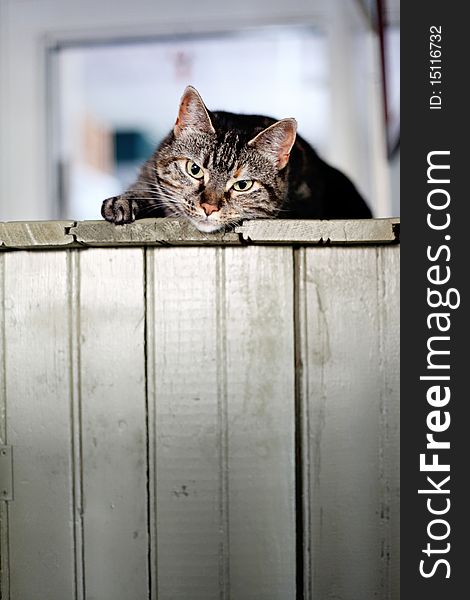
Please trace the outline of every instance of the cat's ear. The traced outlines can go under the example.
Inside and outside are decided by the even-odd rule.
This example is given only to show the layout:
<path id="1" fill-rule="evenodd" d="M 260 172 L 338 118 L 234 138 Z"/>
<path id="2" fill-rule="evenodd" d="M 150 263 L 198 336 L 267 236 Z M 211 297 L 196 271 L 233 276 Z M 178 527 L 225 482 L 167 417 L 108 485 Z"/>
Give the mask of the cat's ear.
<path id="1" fill-rule="evenodd" d="M 248 142 L 249 146 L 254 148 L 266 155 L 275 162 L 276 167 L 280 170 L 287 165 L 292 147 L 294 145 L 296 137 L 297 123 L 294 118 L 288 118 L 276 122 L 256 135 L 253 139 Z"/>
<path id="2" fill-rule="evenodd" d="M 201 97 L 195 88 L 191 86 L 187 86 L 180 101 L 179 111 L 174 128 L 174 135 L 178 136 L 185 131 L 196 131 L 206 133 L 216 133 L 210 119 L 209 113 Z"/>

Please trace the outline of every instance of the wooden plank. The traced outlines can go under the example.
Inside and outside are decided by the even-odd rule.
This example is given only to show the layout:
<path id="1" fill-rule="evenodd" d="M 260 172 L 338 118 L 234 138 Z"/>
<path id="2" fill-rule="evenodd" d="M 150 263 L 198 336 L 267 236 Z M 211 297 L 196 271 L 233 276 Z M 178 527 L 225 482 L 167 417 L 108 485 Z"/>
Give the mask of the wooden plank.
<path id="1" fill-rule="evenodd" d="M 82 438 L 81 443 L 84 511 L 83 522 L 84 566 L 87 599 L 114 600 L 143 600 L 148 598 L 148 563 L 147 478 L 145 362 L 144 339 L 144 261 L 142 249 L 91 249 L 80 253 L 80 384 Z"/>
<path id="2" fill-rule="evenodd" d="M 392 600 L 399 600 L 400 596 L 400 326 L 400 249 L 389 247 L 377 248 L 377 269 L 379 285 L 379 327 L 380 353 L 382 369 L 381 398 L 381 438 L 382 442 L 381 463 L 381 493 L 383 509 L 381 513 L 383 578 L 382 583 L 383 597 Z"/>
<path id="3" fill-rule="evenodd" d="M 190 248 L 149 250 L 148 335 L 149 386 L 155 401 L 156 473 L 155 491 L 157 523 L 158 595 L 177 599 L 202 598 L 286 599 L 295 597 L 294 438 L 294 410 L 292 300 L 292 252 L 288 249 L 231 249 Z"/>
<path id="4" fill-rule="evenodd" d="M 188 220 L 172 218 L 161 218 L 159 219 L 145 219 L 139 220 L 134 223 L 118 226 L 105 221 L 87 221 L 79 222 L 69 230 L 79 243 L 89 246 L 164 245 L 215 245 L 219 244 L 228 245 L 240 245 L 240 240 L 237 234 L 230 232 L 201 233 Z"/>
<path id="5" fill-rule="evenodd" d="M 10 222 L 8 223 L 0 222 L 0 247 L 9 248 L 32 248 L 34 247 L 39 249 L 63 247 L 72 245 L 74 241 L 73 237 L 67 233 L 68 229 L 76 223 L 73 221 L 31 221 L 29 222 Z"/>
<path id="6" fill-rule="evenodd" d="M 294 437 L 295 427 L 294 404 L 293 271 L 291 248 L 257 248 L 225 249 L 225 312 L 223 325 L 226 359 L 228 429 L 227 433 L 230 549 L 230 597 L 248 600 L 286 600 L 295 598 L 295 458 Z"/>
<path id="7" fill-rule="evenodd" d="M 73 470 L 71 480 L 72 484 L 74 519 L 75 579 L 75 600 L 85 600 L 85 586 L 83 542 L 83 516 L 84 510 L 82 472 L 81 417 L 80 359 L 80 254 L 78 250 L 71 250 L 67 253 L 68 281 L 69 330 L 70 391 L 71 425 L 71 450 Z"/>
<path id="8" fill-rule="evenodd" d="M 5 304 L 4 299 L 5 285 L 5 254 L 0 253 L 0 444 L 6 444 L 8 440 L 6 436 L 6 364 L 5 339 Z M 9 598 L 9 561 L 8 538 L 9 533 L 8 520 L 8 502 L 0 502 L 0 598 Z"/>
<path id="9" fill-rule="evenodd" d="M 14 501 L 9 504 L 10 572 L 10 591 L 12 600 L 35 600 L 38 596 L 52 600 L 62 600 L 75 597 L 74 549 L 73 540 L 73 499 L 71 486 L 72 468 L 70 418 L 69 335 L 69 317 L 67 301 L 67 253 L 51 251 L 46 253 L 34 252 L 9 253 L 5 255 L 5 290 L 4 294 L 6 355 L 7 440 L 14 450 Z"/>
<path id="10" fill-rule="evenodd" d="M 302 390 L 304 405 L 304 483 L 307 494 L 305 520 L 307 543 L 306 570 L 306 598 L 336 597 L 345 600 L 359 598 L 390 598 L 385 582 L 390 575 L 390 568 L 383 554 L 385 546 L 391 543 L 383 511 L 391 504 L 386 489 L 387 469 L 391 469 L 396 459 L 390 450 L 391 439 L 387 442 L 388 412 L 396 413 L 396 394 L 388 394 L 383 377 L 390 378 L 396 391 L 396 369 L 383 358 L 390 352 L 388 361 L 397 361 L 397 336 L 390 333 L 399 326 L 396 320 L 397 295 L 391 288 L 384 296 L 383 287 L 384 276 L 378 269 L 377 248 L 320 248 L 300 250 L 299 282 L 300 356 L 303 366 Z M 388 249 L 391 256 L 399 251 L 396 245 Z M 396 269 L 396 262 L 389 262 L 388 267 Z M 385 308 L 386 303 L 394 303 L 391 310 Z"/>
<path id="11" fill-rule="evenodd" d="M 245 242 L 267 244 L 307 244 L 311 245 L 322 244 L 372 244 L 397 243 L 398 236 L 399 219 L 318 220 L 289 220 L 278 219 L 274 220 L 262 220 L 244 221 L 242 226 L 235 228 L 236 232 L 241 234 Z"/>
<path id="12" fill-rule="evenodd" d="M 210 248 L 148 249 L 148 349 L 149 395 L 154 415 L 154 430 L 149 439 L 154 438 L 156 479 L 154 490 L 156 509 L 158 598 L 206 600 L 227 598 L 228 581 L 224 578 L 227 544 L 226 518 L 224 514 L 226 495 L 221 475 L 226 469 L 223 442 L 223 398 L 218 363 L 217 305 L 218 301 L 217 254 L 220 250 Z"/>
<path id="13" fill-rule="evenodd" d="M 70 221 L 42 221 L 0 223 L 0 249 L 6 250 L 17 248 L 35 249 L 88 246 L 92 247 L 149 246 L 196 246 L 200 245 L 235 246 L 250 244 L 304 244 L 308 245 L 337 244 L 385 244 L 396 243 L 399 238 L 399 219 L 334 220 L 330 221 L 308 220 L 281 220 L 283 219 L 245 221 L 233 231 L 210 233 L 201 233 L 185 219 L 163 218 L 161 219 L 143 219 L 131 224 L 116 226 L 103 220 L 78 222 Z"/>

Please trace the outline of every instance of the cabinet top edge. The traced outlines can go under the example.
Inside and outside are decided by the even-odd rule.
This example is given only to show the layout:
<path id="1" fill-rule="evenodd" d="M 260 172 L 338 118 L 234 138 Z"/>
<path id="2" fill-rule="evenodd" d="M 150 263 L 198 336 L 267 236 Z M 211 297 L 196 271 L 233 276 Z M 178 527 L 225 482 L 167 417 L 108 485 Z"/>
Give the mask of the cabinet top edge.
<path id="1" fill-rule="evenodd" d="M 89 247 L 162 246 L 239 246 L 256 244 L 305 246 L 314 245 L 378 245 L 399 243 L 399 232 L 400 222 L 398 218 L 346 220 L 257 220 L 245 221 L 231 232 L 203 233 L 195 229 L 189 222 L 174 218 L 143 219 L 127 225 L 117 226 L 105 221 L 32 221 L 0 222 L 0 250 L 31 249 L 61 249 Z"/>

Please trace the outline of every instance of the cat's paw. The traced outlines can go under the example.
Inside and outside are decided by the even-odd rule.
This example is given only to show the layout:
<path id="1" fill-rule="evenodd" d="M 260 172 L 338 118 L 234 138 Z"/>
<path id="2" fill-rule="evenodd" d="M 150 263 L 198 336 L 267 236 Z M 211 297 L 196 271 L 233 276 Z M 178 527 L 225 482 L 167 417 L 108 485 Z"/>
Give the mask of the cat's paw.
<path id="1" fill-rule="evenodd" d="M 104 219 L 115 224 L 120 225 L 131 223 L 136 219 L 136 210 L 137 206 L 135 201 L 124 196 L 117 196 L 108 199 L 103 202 L 101 210 L 101 213 Z"/>

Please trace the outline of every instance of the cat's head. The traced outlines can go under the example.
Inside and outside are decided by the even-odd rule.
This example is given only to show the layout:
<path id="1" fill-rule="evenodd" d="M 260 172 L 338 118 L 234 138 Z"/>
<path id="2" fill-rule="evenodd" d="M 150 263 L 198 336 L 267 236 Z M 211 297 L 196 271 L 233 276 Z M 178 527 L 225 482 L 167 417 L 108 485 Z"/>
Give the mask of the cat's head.
<path id="1" fill-rule="evenodd" d="M 217 119 L 209 112 L 197 91 L 189 85 L 182 97 L 176 122 L 172 133 L 157 151 L 155 164 L 160 188 L 170 213 L 186 217 L 202 232 L 213 232 L 235 224 L 243 219 L 273 217 L 278 214 L 287 193 L 287 176 L 289 155 L 295 141 L 297 125 L 295 119 L 282 119 L 265 128 L 261 125 L 248 133 L 244 128 L 229 128 L 217 125 Z"/>

